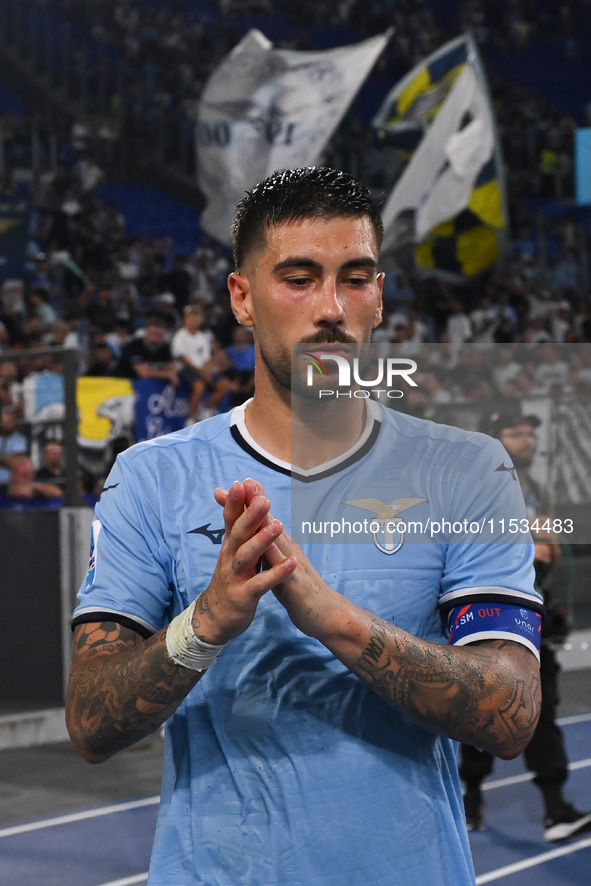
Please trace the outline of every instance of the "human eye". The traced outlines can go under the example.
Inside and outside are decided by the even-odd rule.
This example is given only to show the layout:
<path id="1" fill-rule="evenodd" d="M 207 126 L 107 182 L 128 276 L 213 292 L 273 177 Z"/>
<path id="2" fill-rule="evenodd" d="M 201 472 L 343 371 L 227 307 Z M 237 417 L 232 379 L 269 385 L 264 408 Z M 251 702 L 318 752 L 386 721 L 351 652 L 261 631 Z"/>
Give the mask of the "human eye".
<path id="1" fill-rule="evenodd" d="M 360 272 L 359 271 L 349 274 L 345 279 L 346 284 L 354 288 L 362 288 L 371 284 L 375 277 L 375 275 L 369 272 Z"/>
<path id="2" fill-rule="evenodd" d="M 285 281 L 288 285 L 298 289 L 304 288 L 309 285 L 311 278 L 308 276 L 300 274 L 296 275 L 292 275 L 285 278 Z"/>

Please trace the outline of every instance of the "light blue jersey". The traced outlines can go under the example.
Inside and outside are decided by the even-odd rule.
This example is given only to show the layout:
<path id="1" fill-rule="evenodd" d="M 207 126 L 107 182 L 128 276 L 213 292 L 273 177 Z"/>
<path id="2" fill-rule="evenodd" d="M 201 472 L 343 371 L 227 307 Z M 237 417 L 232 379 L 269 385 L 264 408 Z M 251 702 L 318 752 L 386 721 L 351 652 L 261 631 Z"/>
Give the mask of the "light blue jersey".
<path id="1" fill-rule="evenodd" d="M 162 795 L 149 878 L 151 886 L 328 886 L 435 884 L 475 884 L 453 743 L 409 721 L 339 662 L 322 644 L 298 631 L 271 592 L 261 600 L 252 626 L 228 645 L 167 723 Z M 117 620 L 147 635 L 165 626 L 209 585 L 223 538 L 222 511 L 213 498 L 213 489 L 250 476 L 261 482 L 277 517 L 291 530 L 291 501 L 295 498 L 294 521 L 326 517 L 326 502 L 334 519 L 373 522 L 361 544 L 315 538 L 312 528 L 303 550 L 327 583 L 354 602 L 417 636 L 439 643 L 448 643 L 448 612 L 459 643 L 478 636 L 503 636 L 534 647 L 526 631 L 504 612 L 504 621 L 477 616 L 479 611 L 515 606 L 528 616 L 541 605 L 533 586 L 532 549 L 526 544 L 465 544 L 413 542 L 408 534 L 388 524 L 388 514 L 413 500 L 412 510 L 422 519 L 448 511 L 457 520 L 480 509 L 486 519 L 523 515 L 523 502 L 505 450 L 495 441 L 374 407 L 369 410 L 366 432 L 351 453 L 321 469 L 291 478 L 289 468 L 261 450 L 245 429 L 243 407 L 176 433 L 135 446 L 119 456 L 97 506 L 89 573 L 80 591 L 74 622 Z"/>

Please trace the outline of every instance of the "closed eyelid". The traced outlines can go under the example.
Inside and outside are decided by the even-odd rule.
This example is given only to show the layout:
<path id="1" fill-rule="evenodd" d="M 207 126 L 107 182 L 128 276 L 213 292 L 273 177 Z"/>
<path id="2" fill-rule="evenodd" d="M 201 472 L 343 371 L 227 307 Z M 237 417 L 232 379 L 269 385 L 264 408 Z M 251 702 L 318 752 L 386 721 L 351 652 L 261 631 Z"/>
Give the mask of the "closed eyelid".
<path id="1" fill-rule="evenodd" d="M 287 275 L 283 278 L 285 283 L 294 286 L 305 286 L 311 283 L 313 279 L 310 275 L 298 274 L 290 274 L 292 275 Z"/>

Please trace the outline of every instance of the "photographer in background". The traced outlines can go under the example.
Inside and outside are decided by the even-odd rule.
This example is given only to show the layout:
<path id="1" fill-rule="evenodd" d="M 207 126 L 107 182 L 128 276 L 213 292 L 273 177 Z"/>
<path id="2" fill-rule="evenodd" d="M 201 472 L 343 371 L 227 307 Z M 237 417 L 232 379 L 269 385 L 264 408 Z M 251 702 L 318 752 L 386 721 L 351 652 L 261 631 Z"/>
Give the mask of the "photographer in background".
<path id="1" fill-rule="evenodd" d="M 525 763 L 534 776 L 533 781 L 541 791 L 545 808 L 544 839 L 550 842 L 564 840 L 591 830 L 591 814 L 578 811 L 563 795 L 563 787 L 568 777 L 568 762 L 562 732 L 556 721 L 557 709 L 559 702 L 558 679 L 559 666 L 555 652 L 568 634 L 568 622 L 563 612 L 552 601 L 549 587 L 552 570 L 561 552 L 554 534 L 544 526 L 551 510 L 545 493 L 529 474 L 536 448 L 535 429 L 541 424 L 538 417 L 513 411 L 491 415 L 483 430 L 501 441 L 512 460 L 499 466 L 498 470 L 513 471 L 514 478 L 521 484 L 535 547 L 536 587 L 544 595 L 545 611 L 543 618 L 540 667 L 542 694 L 541 715 L 532 739 L 524 752 Z M 464 803 L 469 831 L 483 829 L 481 784 L 493 769 L 494 757 L 486 751 L 480 751 L 471 745 L 461 744 L 459 772 L 465 784 Z"/>

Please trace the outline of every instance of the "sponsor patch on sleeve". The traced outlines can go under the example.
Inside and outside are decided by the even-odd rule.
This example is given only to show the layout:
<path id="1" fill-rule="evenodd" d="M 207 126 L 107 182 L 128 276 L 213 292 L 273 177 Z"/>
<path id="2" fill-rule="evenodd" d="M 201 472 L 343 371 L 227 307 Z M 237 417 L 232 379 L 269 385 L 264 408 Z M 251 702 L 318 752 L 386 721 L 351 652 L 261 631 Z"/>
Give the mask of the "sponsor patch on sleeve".
<path id="1" fill-rule="evenodd" d="M 474 603 L 456 607 L 450 610 L 448 618 L 448 642 L 452 645 L 462 645 L 480 639 L 500 638 L 513 639 L 539 652 L 541 637 L 541 614 L 527 608 L 507 603 L 493 602 L 495 603 Z"/>
<path id="2" fill-rule="evenodd" d="M 86 589 L 90 588 L 94 582 L 96 568 L 97 546 L 98 538 L 102 524 L 98 519 L 92 521 L 91 530 L 91 539 L 89 563 L 86 581 Z"/>

